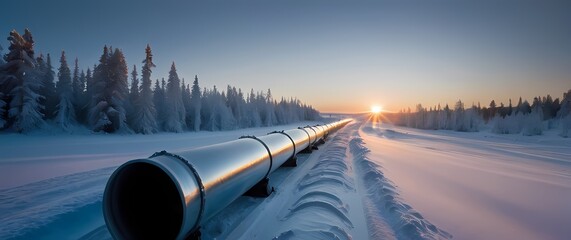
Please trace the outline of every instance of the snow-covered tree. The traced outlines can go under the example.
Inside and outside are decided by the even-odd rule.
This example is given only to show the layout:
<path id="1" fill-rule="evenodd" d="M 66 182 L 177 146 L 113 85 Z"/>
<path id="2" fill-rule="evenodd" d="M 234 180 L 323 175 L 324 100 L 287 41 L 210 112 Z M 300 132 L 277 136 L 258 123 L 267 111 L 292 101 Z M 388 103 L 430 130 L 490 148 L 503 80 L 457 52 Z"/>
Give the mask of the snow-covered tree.
<path id="1" fill-rule="evenodd" d="M 47 54 L 47 61 L 45 61 L 45 64 L 39 64 L 42 75 L 41 80 L 42 78 L 39 94 L 43 97 L 40 100 L 40 105 L 43 106 L 42 113 L 44 115 L 44 119 L 52 119 L 55 115 L 56 110 L 56 106 L 59 101 L 56 93 L 55 82 L 54 84 L 55 73 L 51 62 L 51 58 L 50 54 Z M 43 58 L 40 62 L 39 60 L 38 63 L 43 62 Z"/>
<path id="2" fill-rule="evenodd" d="M 185 121 L 185 111 L 182 99 L 180 83 L 180 80 L 176 71 L 176 67 L 173 61 L 169 75 L 166 92 L 166 96 L 165 131 L 174 132 L 182 132 Z"/>
<path id="3" fill-rule="evenodd" d="M 56 108 L 56 115 L 55 120 L 58 125 L 64 130 L 68 130 L 75 121 L 76 117 L 73 102 L 73 90 L 71 74 L 70 69 L 67 62 L 64 50 L 62 53 L 60 60 L 60 66 L 58 70 L 58 81 L 56 85 L 56 91 L 59 98 L 59 102 Z"/>
<path id="4" fill-rule="evenodd" d="M 0 65 L 5 63 L 5 61 L 3 57 L 3 53 L 1 52 L 3 52 L 3 48 L 1 44 L 0 45 Z"/>
<path id="5" fill-rule="evenodd" d="M 156 120 L 158 128 L 159 129 L 163 131 L 166 118 L 165 117 L 166 110 L 165 93 L 165 82 L 164 77 L 161 82 L 163 84 L 160 84 L 158 79 L 156 80 L 153 95 L 153 102 L 155 106 L 156 110 Z"/>
<path id="6" fill-rule="evenodd" d="M 560 135 L 564 137 L 569 137 L 571 134 L 571 90 L 570 90 L 566 93 L 564 93 L 563 100 L 562 98 L 560 108 L 557 114 L 558 119 L 560 119 Z"/>
<path id="7" fill-rule="evenodd" d="M 94 67 L 92 80 L 87 82 L 88 88 L 88 95 L 90 95 L 90 99 L 89 124 L 94 131 L 104 131 L 111 132 L 111 122 L 107 114 L 108 108 L 109 108 L 108 95 L 106 91 L 109 71 L 109 60 L 110 56 L 108 47 L 104 45 L 103 53 L 100 58 L 98 65 Z"/>
<path id="8" fill-rule="evenodd" d="M 1 90 L 5 99 L 3 105 L 8 106 L 8 120 L 4 123 L 12 126 L 15 131 L 22 132 L 27 132 L 42 127 L 45 123 L 43 119 L 42 108 L 40 102 L 41 96 L 39 93 L 41 85 L 41 74 L 36 67 L 36 61 L 34 58 L 34 41 L 30 31 L 27 28 L 23 36 L 14 30 L 10 32 L 8 39 L 10 43 L 9 51 L 3 59 L 7 61 L 0 70 L 3 72 L 0 82 Z"/>
<path id="9" fill-rule="evenodd" d="M 264 108 L 265 124 L 267 126 L 272 126 L 276 124 L 277 123 L 276 119 L 274 106 L 273 101 L 273 97 L 270 89 L 268 89 L 265 98 Z"/>
<path id="10" fill-rule="evenodd" d="M 204 91 L 202 101 L 202 111 L 201 115 L 203 118 L 202 120 L 205 130 L 214 131 L 236 129 L 235 120 L 230 109 L 226 104 L 226 98 L 223 92 L 219 92 L 215 85 L 211 91 Z"/>
<path id="11" fill-rule="evenodd" d="M 125 59 L 123 54 L 119 49 L 111 50 L 105 46 L 104 51 L 97 66 L 94 71 L 93 82 L 94 82 L 91 108 L 89 116 L 89 123 L 94 131 L 100 131 L 111 132 L 122 131 L 129 132 L 126 122 L 126 116 L 125 105 L 128 95 L 128 71 Z"/>
<path id="12" fill-rule="evenodd" d="M 136 116 L 133 122 L 133 128 L 137 133 L 150 134 L 157 132 L 158 129 L 156 119 L 156 115 L 155 104 L 153 100 L 153 93 L 151 89 L 152 82 L 151 78 L 152 68 L 156 67 L 152 60 L 152 54 L 151 49 L 149 45 L 147 45 L 146 50 L 146 56 L 142 63 L 143 63 L 141 83 L 140 88 L 139 95 L 137 99 L 134 103 L 136 114 Z M 158 80 L 156 86 L 158 89 Z"/>
<path id="13" fill-rule="evenodd" d="M 543 130 L 543 111 L 541 102 L 538 97 L 534 98 L 533 107 L 531 111 L 531 113 L 527 114 L 522 131 L 523 135 L 529 135 L 527 136 L 536 135 L 541 135 Z"/>
<path id="14" fill-rule="evenodd" d="M 74 106 L 76 117 L 77 122 L 81 122 L 84 123 L 86 119 L 87 113 L 87 109 L 86 105 L 88 104 L 88 100 L 86 97 L 86 83 L 87 81 L 85 73 L 82 71 L 80 72 L 78 64 L 78 59 L 76 58 L 75 60 L 72 81 L 72 88 L 73 96 L 72 101 Z"/>
<path id="15" fill-rule="evenodd" d="M 479 131 L 479 127 L 481 122 L 481 119 L 479 115 L 478 107 L 474 105 L 471 108 L 466 110 L 465 113 L 465 117 L 464 124 L 466 131 L 475 132 Z"/>
<path id="16" fill-rule="evenodd" d="M 456 131 L 466 131 L 468 130 L 465 124 L 465 112 L 464 105 L 460 99 L 455 105 L 454 111 L 452 117 L 453 129 Z"/>
<path id="17" fill-rule="evenodd" d="M 187 85 L 184 78 L 182 80 L 181 92 L 183 105 L 185 110 L 185 121 L 184 125 L 189 129 L 193 128 L 192 123 L 192 115 L 191 98 L 190 85 Z"/>
<path id="18" fill-rule="evenodd" d="M 137 109 L 138 105 L 136 104 L 139 100 L 139 85 L 138 74 L 136 69 L 136 65 L 133 65 L 133 69 L 131 72 L 131 85 L 130 87 L 128 100 L 126 105 L 127 119 L 128 124 L 133 128 L 133 127 L 137 113 L 139 110 Z"/>
<path id="19" fill-rule="evenodd" d="M 195 75 L 195 76 L 191 90 L 190 97 L 190 103 L 191 111 L 190 109 L 191 117 L 191 125 L 189 125 L 189 128 L 191 128 L 195 131 L 199 131 L 200 130 L 201 122 L 201 91 L 200 89 L 197 75 Z"/>
<path id="20" fill-rule="evenodd" d="M 262 124 L 262 119 L 260 115 L 260 110 L 261 106 L 259 106 L 259 100 L 258 102 L 259 97 L 256 96 L 253 89 L 251 89 L 248 99 L 248 112 L 250 112 L 250 117 L 249 115 L 250 122 L 249 126 L 252 127 L 260 127 Z"/>
<path id="21" fill-rule="evenodd" d="M 78 60 L 76 57 L 74 64 L 74 68 L 72 78 L 72 83 L 73 101 L 75 104 L 76 114 L 81 108 L 81 102 L 83 102 L 83 95 L 85 88 L 85 84 L 81 82 L 80 75 L 80 73 L 78 64 Z"/>

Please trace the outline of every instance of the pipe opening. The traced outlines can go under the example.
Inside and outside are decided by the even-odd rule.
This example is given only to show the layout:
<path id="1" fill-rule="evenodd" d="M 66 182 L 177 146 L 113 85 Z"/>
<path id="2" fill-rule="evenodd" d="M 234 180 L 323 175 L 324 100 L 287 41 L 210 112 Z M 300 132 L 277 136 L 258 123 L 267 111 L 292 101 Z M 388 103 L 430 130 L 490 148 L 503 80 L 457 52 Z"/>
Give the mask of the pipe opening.
<path id="1" fill-rule="evenodd" d="M 175 239 L 178 235 L 182 225 L 183 217 L 183 205 L 180 194 L 177 187 L 169 175 L 160 168 L 152 164 L 141 162 L 138 162 L 125 166 L 117 172 L 108 187 L 105 202 L 105 212 L 109 219 L 108 223 L 120 239 Z"/>

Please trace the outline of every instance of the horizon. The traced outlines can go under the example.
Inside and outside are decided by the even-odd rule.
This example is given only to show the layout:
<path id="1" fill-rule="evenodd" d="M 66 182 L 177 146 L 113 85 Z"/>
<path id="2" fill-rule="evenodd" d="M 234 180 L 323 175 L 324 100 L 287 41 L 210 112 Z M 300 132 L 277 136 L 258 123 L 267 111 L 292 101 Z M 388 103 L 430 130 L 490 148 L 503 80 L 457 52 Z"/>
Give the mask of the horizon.
<path id="1" fill-rule="evenodd" d="M 401 3 L 364 1 L 356 3 L 315 1 L 308 3 L 297 1 L 267 3 L 256 1 L 245 3 L 161 3 L 139 2 L 135 5 L 128 3 L 113 3 L 112 7 L 100 2 L 90 3 L 67 1 L 48 2 L 36 1 L 37 8 L 26 8 L 23 2 L 6 2 L 5 24 L 0 27 L 0 33 L 7 37 L 12 28 L 21 33 L 28 27 L 34 36 L 36 55 L 51 53 L 54 63 L 64 49 L 70 63 L 77 57 L 81 69 L 85 70 L 97 62 L 104 45 L 122 49 L 126 56 L 130 72 L 134 63 L 140 71 L 146 43 L 152 47 L 156 65 L 151 79 L 167 78 L 171 62 L 176 62 L 179 75 L 189 83 L 198 74 L 201 87 L 225 89 L 228 84 L 246 91 L 252 88 L 259 92 L 270 88 L 275 97 L 294 97 L 324 113 L 356 113 L 369 111 L 372 106 L 382 106 L 386 111 L 394 112 L 421 104 L 426 107 L 449 104 L 461 100 L 468 105 L 480 103 L 484 107 L 492 100 L 506 104 L 520 98 L 530 101 L 535 97 L 550 95 L 555 99 L 571 88 L 571 15 L 567 14 L 571 4 L 563 1 L 533 2 L 501 2 L 455 3 L 450 1 Z M 2 40 L 0 44 L 7 51 L 7 40 Z"/>

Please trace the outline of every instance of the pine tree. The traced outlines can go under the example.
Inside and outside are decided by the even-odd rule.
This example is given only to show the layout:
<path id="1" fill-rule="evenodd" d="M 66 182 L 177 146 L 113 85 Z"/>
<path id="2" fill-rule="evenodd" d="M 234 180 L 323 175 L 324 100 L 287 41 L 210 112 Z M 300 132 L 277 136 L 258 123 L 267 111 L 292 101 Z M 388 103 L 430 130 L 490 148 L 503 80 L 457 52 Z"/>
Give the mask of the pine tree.
<path id="1" fill-rule="evenodd" d="M 3 48 L 0 43 L 0 130 L 4 128 L 6 126 L 7 122 L 7 118 L 6 113 L 7 113 L 6 109 L 7 105 L 6 100 L 6 96 L 4 93 L 4 86 L 3 88 L 4 82 L 5 77 L 6 79 L 6 75 L 4 72 L 5 65 L 4 56 L 2 52 Z"/>
<path id="2" fill-rule="evenodd" d="M 117 48 L 113 52 L 110 59 L 110 75 L 108 85 L 106 90 L 108 91 L 110 96 L 109 101 L 111 107 L 109 113 L 110 120 L 113 124 L 113 131 L 130 131 L 126 122 L 126 107 L 128 103 L 129 88 L 128 87 L 128 68 L 123 54 L 121 50 Z"/>
<path id="3" fill-rule="evenodd" d="M 570 135 L 571 127 L 571 90 L 570 90 L 566 93 L 564 93 L 563 98 L 561 101 L 559 110 L 557 114 L 557 118 L 559 119 L 560 123 L 560 135 L 563 137 L 569 137 L 571 134 Z"/>
<path id="4" fill-rule="evenodd" d="M 87 86 L 87 76 L 83 70 L 82 70 L 79 77 L 79 82 L 82 87 L 83 90 L 81 94 L 78 94 L 78 98 L 76 103 L 77 109 L 76 113 L 78 122 L 86 124 L 87 122 L 88 107 L 89 101 L 87 97 L 86 84 Z"/>
<path id="5" fill-rule="evenodd" d="M 138 96 L 138 100 L 134 103 L 136 111 L 136 116 L 132 126 L 134 131 L 138 133 L 149 134 L 155 133 L 158 129 L 157 125 L 156 118 L 155 104 L 153 100 L 153 93 L 151 89 L 152 82 L 151 77 L 152 69 L 150 68 L 156 67 L 152 60 L 152 56 L 151 49 L 149 45 L 147 45 L 146 50 L 146 57 L 143 61 L 142 76 L 140 88 L 140 95 Z M 156 83 L 156 88 L 159 88 L 158 79 Z"/>
<path id="6" fill-rule="evenodd" d="M 189 127 L 193 126 L 192 127 L 194 131 L 198 131 L 200 130 L 201 122 L 201 93 L 200 89 L 197 75 L 195 75 L 195 78 L 193 82 L 191 93 L 190 103 L 191 107 L 191 124 Z"/>
<path id="7" fill-rule="evenodd" d="M 2 54 L 3 48 L 1 44 L 0 45 L 0 65 L 4 64 L 5 63 L 3 52 Z"/>
<path id="8" fill-rule="evenodd" d="M 165 130 L 172 132 L 182 132 L 185 121 L 185 111 L 182 99 L 180 84 L 180 80 L 176 71 L 176 67 L 173 61 L 169 75 L 166 92 L 166 111 L 165 115 L 166 119 L 165 124 Z"/>
<path id="9" fill-rule="evenodd" d="M 88 80 L 88 94 L 91 95 L 90 98 L 89 124 L 94 131 L 102 131 L 111 132 L 111 122 L 107 114 L 107 111 L 109 107 L 108 97 L 109 97 L 106 91 L 109 71 L 109 60 L 110 56 L 108 47 L 104 45 L 103 53 L 100 58 L 98 65 L 94 67 L 91 85 Z"/>
<path id="10" fill-rule="evenodd" d="M 56 85 L 56 91 L 59 98 L 59 102 L 56 108 L 56 123 L 63 129 L 68 131 L 71 126 L 76 119 L 75 110 L 73 104 L 73 91 L 71 73 L 65 56 L 65 52 L 63 50 L 60 60 L 60 67 L 58 70 L 58 81 Z"/>
<path id="11" fill-rule="evenodd" d="M 453 122 L 454 126 L 453 129 L 457 131 L 466 131 L 468 130 L 466 126 L 465 125 L 465 113 L 464 104 L 463 104 L 460 99 L 456 104 L 454 109 L 453 118 Z"/>
<path id="12" fill-rule="evenodd" d="M 185 80 L 183 77 L 182 82 L 182 86 L 181 92 L 183 105 L 185 110 L 185 121 L 184 125 L 189 129 L 192 128 L 192 120 L 191 122 L 192 116 L 191 112 L 192 110 L 190 100 L 191 96 L 190 91 L 190 85 L 185 84 Z"/>
<path id="13" fill-rule="evenodd" d="M 531 112 L 526 116 L 524 125 L 523 130 L 523 134 L 528 136 L 535 135 L 541 135 L 543 130 L 543 125 L 542 127 L 543 119 L 543 111 L 541 101 L 536 97 L 533 102 L 533 106 Z"/>
<path id="14" fill-rule="evenodd" d="M 117 131 L 129 132 L 126 122 L 126 112 L 125 107 L 128 96 L 128 71 L 124 56 L 120 49 L 110 50 L 105 46 L 104 51 L 96 68 L 94 72 L 94 82 L 91 108 L 89 116 L 89 122 L 94 131 L 116 132 Z"/>
<path id="15" fill-rule="evenodd" d="M 155 83 L 153 98 L 154 105 L 156 108 L 156 122 L 159 130 L 163 130 L 164 128 L 166 107 L 165 98 L 165 92 L 164 88 L 165 82 L 163 78 L 162 81 L 162 87 L 160 83 L 159 85 L 159 80 L 157 79 Z"/>
<path id="16" fill-rule="evenodd" d="M 86 104 L 87 99 L 85 98 L 86 94 L 85 95 L 86 82 L 85 75 L 82 71 L 80 74 L 78 63 L 78 59 L 76 57 L 74 64 L 74 68 L 72 80 L 72 88 L 73 96 L 72 101 L 74 106 L 76 117 L 78 122 L 85 122 L 86 114 Z"/>
<path id="17" fill-rule="evenodd" d="M 85 87 L 81 82 L 80 77 L 80 75 L 78 63 L 78 59 L 76 57 L 74 64 L 74 68 L 72 80 L 72 84 L 73 100 L 75 106 L 76 114 L 81 108 L 80 104 L 82 101 L 82 97 Z"/>
<path id="18" fill-rule="evenodd" d="M 56 110 L 56 106 L 59 101 L 58 97 L 56 93 L 55 85 L 54 81 L 55 75 L 51 61 L 51 57 L 50 54 L 47 54 L 47 60 L 44 68 L 42 71 L 42 83 L 40 88 L 40 92 L 39 92 L 42 97 L 40 100 L 40 104 L 43 106 L 42 113 L 44 115 L 44 119 L 52 119 L 55 115 Z"/>
<path id="19" fill-rule="evenodd" d="M 0 81 L 1 91 L 4 97 L 3 104 L 8 107 L 6 124 L 19 132 L 25 132 L 40 128 L 46 123 L 43 121 L 42 107 L 40 103 L 41 96 L 39 93 L 41 85 L 41 74 L 36 68 L 37 63 L 34 57 L 34 41 L 30 31 L 26 29 L 24 35 L 21 35 L 14 30 L 10 32 L 8 39 L 10 42 L 9 52 L 4 58 L 6 61 L 2 68 L 3 75 Z"/>
<path id="20" fill-rule="evenodd" d="M 268 126 L 272 126 L 276 124 L 275 110 L 274 108 L 273 101 L 273 97 L 270 89 L 268 89 L 266 94 L 264 106 L 265 106 L 264 113 L 265 111 L 265 125 Z"/>
<path id="21" fill-rule="evenodd" d="M 126 107 L 127 113 L 127 121 L 130 126 L 133 127 L 137 113 L 139 110 L 136 108 L 138 107 L 136 103 L 139 101 L 139 81 L 137 77 L 138 73 L 137 75 L 136 65 L 133 65 L 133 69 L 131 73 L 131 84 L 129 92 L 129 99 L 127 109 Z"/>
<path id="22" fill-rule="evenodd" d="M 85 121 L 88 125 L 87 117 L 89 113 L 91 107 L 92 101 L 92 99 L 94 95 L 94 86 L 95 84 L 93 78 L 92 70 L 89 67 L 86 72 L 85 80 L 86 84 L 85 99 L 84 107 L 86 116 L 86 120 Z M 95 68 L 96 67 L 92 68 L 95 69 Z"/>

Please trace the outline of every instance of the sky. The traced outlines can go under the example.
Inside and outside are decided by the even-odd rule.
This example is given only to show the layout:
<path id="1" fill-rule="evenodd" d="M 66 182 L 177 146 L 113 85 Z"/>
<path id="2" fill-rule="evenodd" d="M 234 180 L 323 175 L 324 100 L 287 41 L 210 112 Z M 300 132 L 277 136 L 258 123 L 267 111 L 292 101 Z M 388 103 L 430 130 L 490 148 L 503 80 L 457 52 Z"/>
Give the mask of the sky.
<path id="1" fill-rule="evenodd" d="M 104 45 L 122 49 L 131 69 L 134 64 L 140 70 L 147 43 L 152 47 L 156 66 L 152 78 L 167 78 L 171 63 L 175 61 L 179 76 L 189 82 L 197 74 L 202 87 L 225 89 L 228 84 L 248 91 L 252 88 L 261 91 L 271 88 L 274 97 L 296 97 L 323 112 L 356 112 L 369 111 L 372 105 L 381 105 L 386 110 L 395 111 L 421 103 L 425 106 L 453 104 L 460 99 L 468 105 L 480 102 L 484 107 L 492 100 L 507 103 L 510 97 L 515 103 L 520 96 L 531 101 L 534 96 L 551 95 L 558 98 L 571 87 L 571 1 L 528 0 L 470 1 L 336 1 L 307 0 L 303 1 L 184 1 L 166 0 L 160 1 L 29 0 L 25 1 L 3 1 L 0 5 L 0 45 L 7 51 L 7 37 L 12 29 L 22 32 L 28 27 L 34 36 L 36 53 L 50 53 L 55 66 L 63 49 L 69 59 L 78 58 L 80 67 L 86 69 L 97 63 Z"/>

